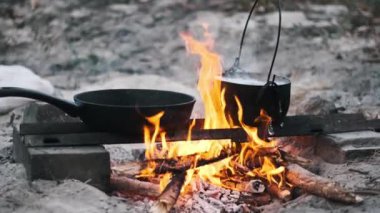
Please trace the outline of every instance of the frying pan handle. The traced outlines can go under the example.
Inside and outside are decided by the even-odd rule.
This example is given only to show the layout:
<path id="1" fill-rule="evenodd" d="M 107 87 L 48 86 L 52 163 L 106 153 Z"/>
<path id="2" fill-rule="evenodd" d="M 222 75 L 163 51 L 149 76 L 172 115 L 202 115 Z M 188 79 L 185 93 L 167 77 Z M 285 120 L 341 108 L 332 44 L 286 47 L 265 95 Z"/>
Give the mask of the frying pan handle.
<path id="1" fill-rule="evenodd" d="M 33 99 L 48 103 L 57 107 L 62 110 L 69 115 L 73 117 L 77 117 L 79 113 L 79 106 L 78 106 L 74 103 L 54 97 L 37 91 L 22 88 L 12 87 L 0 87 L 0 97 L 20 97 Z"/>

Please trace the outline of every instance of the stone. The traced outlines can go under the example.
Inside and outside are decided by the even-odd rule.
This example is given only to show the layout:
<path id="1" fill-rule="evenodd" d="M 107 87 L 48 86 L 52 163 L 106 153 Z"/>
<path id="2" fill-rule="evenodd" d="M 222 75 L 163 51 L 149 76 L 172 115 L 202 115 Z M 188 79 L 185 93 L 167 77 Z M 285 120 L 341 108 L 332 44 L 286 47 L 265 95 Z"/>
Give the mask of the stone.
<path id="1" fill-rule="evenodd" d="M 293 28 L 298 26 L 299 27 L 310 27 L 314 25 L 315 23 L 307 19 L 307 18 L 303 12 L 299 11 L 289 12 L 291 11 L 286 11 L 282 12 L 282 28 L 287 29 Z M 274 12 L 266 15 L 266 20 L 268 25 L 274 26 L 278 26 L 278 12 Z"/>
<path id="2" fill-rule="evenodd" d="M 137 5 L 127 4 L 113 4 L 109 6 L 109 9 L 116 12 L 120 12 L 126 15 L 130 15 L 134 13 L 138 10 L 138 6 Z"/>
<path id="3" fill-rule="evenodd" d="M 14 133 L 14 156 L 17 163 L 21 163 L 24 165 L 28 179 L 31 180 L 41 179 L 48 180 L 53 180 L 76 179 L 87 183 L 103 191 L 108 191 L 110 182 L 110 156 L 103 146 L 92 146 L 42 147 L 35 147 L 27 146 L 22 137 L 19 136 L 17 130 Z"/>
<path id="4" fill-rule="evenodd" d="M 324 115 L 329 114 L 337 110 L 334 103 L 325 99 L 320 96 L 314 96 L 307 99 L 307 98 L 297 105 L 296 109 L 296 113 L 299 114 L 307 114 Z"/>
<path id="5" fill-rule="evenodd" d="M 139 144 L 128 144 L 108 145 L 104 145 L 106 150 L 110 153 L 110 155 L 111 161 L 116 162 L 133 161 L 137 160 L 141 160 L 141 161 L 145 160 L 145 144 L 141 143 Z"/>
<path id="6" fill-rule="evenodd" d="M 23 66 L 17 65 L 12 65 L 8 66 L 4 65 L 0 65 L 0 87 L 20 87 L 37 91 L 42 92 L 49 95 L 54 95 L 55 90 L 52 84 L 48 81 L 42 78 L 29 69 Z M 0 114 L 4 114 L 12 110 L 17 107 L 21 106 L 33 100 L 30 99 L 20 98 L 16 98 L 12 97 L 13 98 L 0 98 Z"/>
<path id="7" fill-rule="evenodd" d="M 81 8 L 83 9 L 78 9 L 71 12 L 70 15 L 73 18 L 79 19 L 87 17 L 91 15 L 91 11 L 86 9 Z"/>
<path id="8" fill-rule="evenodd" d="M 27 148 L 28 157 L 24 164 L 28 178 L 31 180 L 41 179 L 50 180 L 54 180 L 75 179 L 89 184 L 101 190 L 105 191 L 109 190 L 110 163 L 109 154 L 102 146 L 93 146 L 89 147 L 39 147 Z"/>
<path id="9" fill-rule="evenodd" d="M 380 133 L 372 131 L 362 131 L 358 132 L 352 132 L 346 133 L 332 134 L 325 136 L 320 136 L 317 138 L 315 150 L 316 154 L 320 156 L 324 160 L 327 162 L 337 164 L 345 163 L 349 160 L 351 160 L 368 157 L 380 149 Z"/>
<path id="10" fill-rule="evenodd" d="M 312 4 L 308 6 L 308 8 L 310 11 L 310 12 L 319 14 L 322 18 L 322 15 L 326 20 L 327 18 L 329 19 L 337 17 L 342 15 L 346 15 L 349 11 L 347 7 L 343 5 L 333 5 L 335 4 L 328 5 L 324 5 Z"/>
<path id="11" fill-rule="evenodd" d="M 84 146 L 64 146 L 58 143 L 68 141 L 64 140 L 60 141 L 53 137 L 47 137 L 43 139 L 29 138 L 33 135 L 35 136 L 39 134 L 35 130 L 27 134 L 23 134 L 22 125 L 26 123 L 34 123 L 40 128 L 39 124 L 58 122 L 69 122 L 74 120 L 67 116 L 60 110 L 50 105 L 43 105 L 31 104 L 24 112 L 23 120 L 19 131 L 15 126 L 13 129 L 13 153 L 16 162 L 24 165 L 27 177 L 30 180 L 42 179 L 47 180 L 54 180 L 75 179 L 89 184 L 101 190 L 106 191 L 110 190 L 110 154 L 102 145 Z M 38 142 L 41 145 L 33 145 Z"/>

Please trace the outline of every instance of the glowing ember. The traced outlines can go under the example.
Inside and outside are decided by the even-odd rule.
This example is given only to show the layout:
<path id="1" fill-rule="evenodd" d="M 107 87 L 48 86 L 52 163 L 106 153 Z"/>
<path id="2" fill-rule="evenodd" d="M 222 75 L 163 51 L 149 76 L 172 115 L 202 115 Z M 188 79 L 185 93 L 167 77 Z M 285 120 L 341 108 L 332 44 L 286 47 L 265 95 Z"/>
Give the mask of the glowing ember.
<path id="1" fill-rule="evenodd" d="M 187 141 L 182 141 L 171 143 L 167 143 L 165 139 L 165 133 L 160 128 L 160 119 L 165 113 L 161 112 L 151 117 L 145 119 L 155 127 L 153 131 L 147 127 L 144 128 L 146 151 L 145 156 L 148 161 L 147 167 L 141 171 L 140 176 L 148 178 L 159 177 L 161 191 L 167 185 L 172 175 L 170 173 L 162 174 L 155 174 L 155 168 L 161 166 L 152 161 L 155 159 L 168 159 L 177 161 L 178 165 L 181 162 L 191 162 L 192 169 L 187 170 L 185 183 L 181 192 L 196 177 L 216 185 L 237 190 L 242 190 L 238 187 L 233 187 L 225 182 L 232 180 L 237 181 L 259 179 L 264 180 L 269 184 L 274 183 L 280 186 L 284 184 L 284 176 L 285 168 L 282 166 L 277 167 L 273 158 L 279 158 L 281 156 L 276 147 L 275 141 L 264 141 L 258 137 L 258 129 L 247 125 L 242 122 L 243 114 L 243 109 L 238 98 L 235 98 L 239 108 L 238 114 L 241 125 L 247 134 L 248 138 L 246 143 L 242 143 L 237 153 L 217 162 L 196 168 L 197 161 L 216 158 L 227 150 L 237 150 L 236 145 L 229 140 L 219 140 L 191 141 L 191 131 L 195 124 L 194 120 L 189 128 Z M 205 115 L 204 129 L 234 128 L 232 122 L 229 122 L 229 116 L 225 114 L 226 103 L 224 97 L 224 92 L 221 87 L 221 81 L 217 80 L 222 74 L 222 68 L 221 57 L 212 50 L 214 42 L 207 30 L 207 26 L 205 26 L 204 42 L 194 39 L 190 34 L 182 33 L 180 37 L 184 40 L 188 53 L 199 56 L 200 60 L 199 78 L 197 87 L 199 91 L 204 105 Z M 267 125 L 270 125 L 270 118 L 263 110 L 259 119 Z M 161 138 L 162 144 L 155 143 L 159 136 Z"/>

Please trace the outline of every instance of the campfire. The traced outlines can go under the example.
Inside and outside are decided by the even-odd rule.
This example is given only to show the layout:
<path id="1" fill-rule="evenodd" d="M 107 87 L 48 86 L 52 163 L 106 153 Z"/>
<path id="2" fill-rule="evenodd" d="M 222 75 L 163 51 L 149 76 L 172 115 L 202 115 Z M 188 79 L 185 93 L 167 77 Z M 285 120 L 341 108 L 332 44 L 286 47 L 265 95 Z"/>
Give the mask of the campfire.
<path id="1" fill-rule="evenodd" d="M 313 167 L 312 161 L 293 155 L 282 150 L 280 144 L 273 138 L 258 132 L 267 132 L 271 124 L 271 117 L 262 109 L 260 116 L 251 120 L 256 123 L 255 127 L 245 124 L 243 118 L 244 107 L 237 96 L 235 101 L 238 107 L 239 126 L 231 120 L 232 115 L 224 110 L 228 104 L 225 100 L 225 91 L 217 77 L 221 77 L 223 71 L 221 57 L 213 49 L 214 41 L 206 28 L 202 42 L 186 32 L 180 35 L 183 40 L 189 53 L 200 58 L 198 89 L 204 105 L 204 122 L 201 129 L 230 129 L 241 127 L 247 136 L 245 142 L 237 143 L 228 139 L 216 140 L 192 140 L 193 127 L 198 124 L 193 120 L 187 131 L 187 136 L 185 141 L 168 142 L 165 130 L 160 127 L 160 118 L 164 115 L 164 111 L 146 118 L 151 126 L 144 126 L 145 160 L 138 162 L 113 163 L 112 167 L 111 184 L 120 196 L 132 196 L 136 194 L 154 199 L 155 203 L 151 208 L 151 212 L 169 212 L 181 197 L 198 199 L 200 193 L 210 198 L 214 204 L 228 211 L 234 211 L 233 208 L 241 208 L 248 212 L 253 208 L 268 204 L 274 199 L 286 202 L 300 195 L 298 188 L 304 193 L 309 193 L 345 203 L 360 203 L 362 199 L 329 180 L 316 175 L 307 170 Z M 192 207 L 196 211 L 202 208 L 216 209 L 205 202 L 202 206 Z"/>

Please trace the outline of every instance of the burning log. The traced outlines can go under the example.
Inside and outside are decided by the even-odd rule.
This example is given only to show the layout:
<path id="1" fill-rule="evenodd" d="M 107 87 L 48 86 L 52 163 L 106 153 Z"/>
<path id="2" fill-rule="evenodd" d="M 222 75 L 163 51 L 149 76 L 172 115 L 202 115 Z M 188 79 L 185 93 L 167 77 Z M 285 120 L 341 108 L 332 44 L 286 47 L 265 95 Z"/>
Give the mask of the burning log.
<path id="1" fill-rule="evenodd" d="M 185 171 L 191 168 L 195 168 L 203 166 L 217 162 L 225 159 L 231 156 L 225 152 L 222 152 L 219 156 L 214 158 L 208 159 L 200 159 L 196 162 L 195 166 L 193 161 L 188 161 L 180 165 L 175 165 L 167 163 L 164 161 L 159 165 L 156 168 L 154 172 L 157 174 L 162 174 L 170 172 L 171 173 L 180 173 Z"/>
<path id="2" fill-rule="evenodd" d="M 253 193 L 261 193 L 265 191 L 265 186 L 261 180 L 252 180 L 250 181 L 246 184 L 245 185 L 244 191 L 247 191 Z"/>
<path id="3" fill-rule="evenodd" d="M 292 197 L 291 192 L 289 188 L 285 187 L 280 188 L 277 184 L 276 184 L 273 183 L 268 186 L 268 191 L 272 196 L 276 197 L 282 201 L 286 201 L 284 202 L 290 201 Z"/>
<path id="4" fill-rule="evenodd" d="M 248 192 L 253 194 L 257 194 L 262 193 L 265 191 L 265 187 L 264 183 L 260 180 L 256 179 L 247 181 L 239 180 L 229 180 L 223 181 L 223 185 L 228 188 L 239 191 L 244 192 Z"/>
<path id="5" fill-rule="evenodd" d="M 191 168 L 195 168 L 203 166 L 217 162 L 225 159 L 230 156 L 226 152 L 222 152 L 219 156 L 214 158 L 208 159 L 199 159 L 194 166 L 194 161 L 190 160 L 183 162 L 185 163 L 177 164 L 173 159 L 164 160 L 160 159 L 156 160 L 150 160 L 143 162 L 126 162 L 121 165 L 116 165 L 111 168 L 113 173 L 121 175 L 128 177 L 133 177 L 139 174 L 142 169 L 146 168 L 146 165 L 150 162 L 157 164 L 157 166 L 154 171 L 155 174 L 176 173 L 180 173 L 185 171 Z"/>
<path id="6" fill-rule="evenodd" d="M 307 192 L 318 196 L 337 201 L 350 204 L 354 204 L 362 202 L 363 198 L 352 193 L 337 184 L 337 183 L 320 176 L 314 174 L 310 172 L 298 165 L 294 164 L 289 164 L 287 167 L 286 177 L 289 182 L 295 186 L 303 189 Z"/>
<path id="7" fill-rule="evenodd" d="M 173 176 L 171 180 L 164 190 L 158 198 L 156 202 L 152 207 L 149 212 L 156 213 L 160 213 L 169 212 L 176 202 L 180 193 L 182 187 L 184 183 L 186 175 L 186 172 L 182 172 Z"/>
<path id="8" fill-rule="evenodd" d="M 126 177 L 122 177 L 115 175 L 111 175 L 111 187 L 118 190 L 119 191 L 126 192 L 132 194 L 138 194 L 143 196 L 158 197 L 160 194 L 160 189 L 158 184 L 156 184 Z"/>

